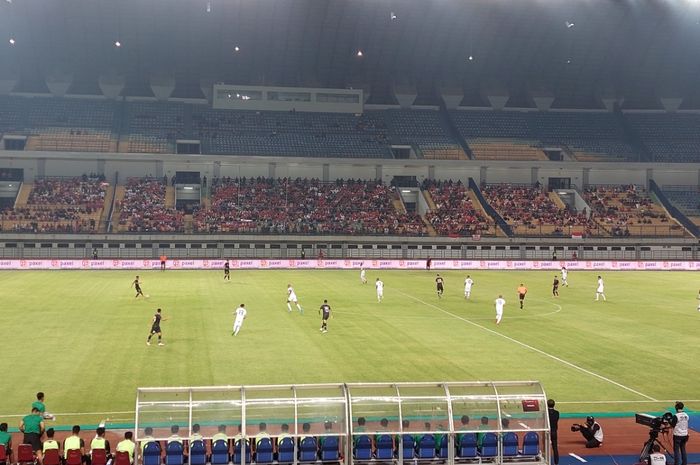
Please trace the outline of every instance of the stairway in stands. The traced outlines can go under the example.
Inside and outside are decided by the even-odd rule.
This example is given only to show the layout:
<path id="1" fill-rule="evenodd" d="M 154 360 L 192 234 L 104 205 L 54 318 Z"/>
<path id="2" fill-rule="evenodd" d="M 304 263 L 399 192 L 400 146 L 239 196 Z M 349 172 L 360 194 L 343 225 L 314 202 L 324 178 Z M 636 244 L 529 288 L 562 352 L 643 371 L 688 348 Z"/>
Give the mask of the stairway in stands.
<path id="1" fill-rule="evenodd" d="M 26 206 L 30 194 L 33 188 L 33 183 L 22 183 L 21 188 L 16 198 L 15 203 L 15 208 L 20 207 Z"/>
<path id="2" fill-rule="evenodd" d="M 110 184 L 107 188 L 105 193 L 104 206 L 101 214 L 99 220 L 97 231 L 101 233 L 107 232 L 107 227 L 109 211 L 109 207 L 112 203 L 115 195 L 116 190 L 114 185 Z"/>
<path id="3" fill-rule="evenodd" d="M 430 210 L 436 210 L 437 207 L 430 193 L 426 190 L 421 189 L 420 191 L 428 206 Z M 429 236 L 434 237 L 438 235 L 435 229 L 425 216 L 420 216 L 427 229 Z"/>

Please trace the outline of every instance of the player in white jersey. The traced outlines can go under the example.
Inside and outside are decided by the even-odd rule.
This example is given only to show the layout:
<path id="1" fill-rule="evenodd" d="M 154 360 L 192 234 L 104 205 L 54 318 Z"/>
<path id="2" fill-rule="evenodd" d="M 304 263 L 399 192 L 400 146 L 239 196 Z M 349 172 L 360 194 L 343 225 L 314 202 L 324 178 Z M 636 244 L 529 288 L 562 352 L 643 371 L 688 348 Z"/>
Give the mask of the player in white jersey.
<path id="1" fill-rule="evenodd" d="M 596 297 L 595 299 L 597 302 L 602 295 L 603 301 L 606 301 L 606 297 L 604 293 L 604 284 L 603 280 L 601 276 L 597 276 L 597 284 Z"/>
<path id="2" fill-rule="evenodd" d="M 464 294 L 465 299 L 469 299 L 471 294 L 471 290 L 474 283 L 470 276 L 471 275 L 468 275 L 465 280 L 464 285 L 465 283 Z"/>
<path id="3" fill-rule="evenodd" d="M 381 302 L 383 298 L 383 288 L 384 284 L 378 277 L 375 282 L 375 285 L 377 294 L 377 298 L 378 302 Z"/>
<path id="4" fill-rule="evenodd" d="M 299 311 L 303 314 L 303 309 L 299 303 L 297 297 L 293 288 L 291 284 L 288 284 L 287 293 L 288 293 L 287 302 L 288 312 L 292 311 L 291 303 L 294 303 Z"/>
<path id="5" fill-rule="evenodd" d="M 506 303 L 501 294 L 497 298 L 494 303 L 495 304 L 496 316 L 496 322 L 497 326 L 501 322 L 503 314 L 504 307 Z"/>
<path id="6" fill-rule="evenodd" d="M 561 269 L 561 273 L 562 283 L 561 281 L 562 286 L 564 286 L 568 287 L 568 280 L 567 282 L 568 275 L 568 271 L 564 265 Z"/>
<path id="7" fill-rule="evenodd" d="M 360 277 L 362 284 L 367 284 L 366 272 L 364 268 L 365 267 L 361 267 Z"/>
<path id="8" fill-rule="evenodd" d="M 233 327 L 232 336 L 236 336 L 242 327 L 243 321 L 246 317 L 247 311 L 244 304 L 240 304 L 240 306 L 233 312 L 235 316 Z"/>

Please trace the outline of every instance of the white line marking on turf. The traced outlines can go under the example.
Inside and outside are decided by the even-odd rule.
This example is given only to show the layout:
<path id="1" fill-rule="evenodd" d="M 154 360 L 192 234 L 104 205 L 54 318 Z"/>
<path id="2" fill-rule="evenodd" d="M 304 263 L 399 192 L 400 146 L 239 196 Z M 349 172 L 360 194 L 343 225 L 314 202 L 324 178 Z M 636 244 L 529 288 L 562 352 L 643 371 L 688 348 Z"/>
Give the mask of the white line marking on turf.
<path id="1" fill-rule="evenodd" d="M 520 346 L 540 354 L 568 366 L 612 384 L 640 396 L 652 401 L 657 401 L 656 399 L 599 374 L 579 366 L 573 363 L 551 354 L 499 332 L 467 319 L 443 309 L 431 303 L 425 301 L 399 290 L 395 291 L 409 298 L 428 306 L 436 309 L 455 318 L 465 322 L 473 326 L 503 338 Z"/>
<path id="2" fill-rule="evenodd" d="M 581 462 L 586 463 L 587 461 L 578 455 L 574 453 L 569 453 L 569 455 L 578 460 Z"/>
<path id="3" fill-rule="evenodd" d="M 80 412 L 58 413 L 52 413 L 53 415 L 58 416 L 85 416 L 98 415 L 102 416 L 106 415 L 125 414 L 134 414 L 136 411 L 115 411 L 113 412 Z M 1 415 L 4 417 L 22 417 L 26 416 L 26 412 L 25 414 L 19 414 Z"/>

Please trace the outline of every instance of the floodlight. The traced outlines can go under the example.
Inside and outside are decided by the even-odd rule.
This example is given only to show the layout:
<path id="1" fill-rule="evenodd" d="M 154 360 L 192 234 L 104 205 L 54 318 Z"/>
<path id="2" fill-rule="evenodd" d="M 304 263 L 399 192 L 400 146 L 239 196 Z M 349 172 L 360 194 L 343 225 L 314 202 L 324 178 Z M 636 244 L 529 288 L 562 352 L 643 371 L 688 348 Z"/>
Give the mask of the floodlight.
<path id="1" fill-rule="evenodd" d="M 121 47 L 122 43 L 121 45 L 121 42 L 118 40 L 114 42 L 114 46 L 118 48 Z"/>
<path id="2" fill-rule="evenodd" d="M 16 42 L 14 38 L 10 38 L 9 41 L 10 45 L 15 45 Z"/>
<path id="3" fill-rule="evenodd" d="M 240 47 L 236 45 L 235 47 L 234 45 L 234 50 L 235 52 L 239 52 L 240 51 Z"/>
<path id="4" fill-rule="evenodd" d="M 356 54 L 357 57 L 363 57 L 363 53 L 362 50 L 358 50 Z"/>
<path id="5" fill-rule="evenodd" d="M 206 12 L 209 13 L 212 11 L 212 6 L 211 1 L 208 1 L 206 4 Z"/>
<path id="6" fill-rule="evenodd" d="M 473 55 L 469 55 L 468 57 L 468 61 L 473 61 L 474 59 Z"/>
<path id="7" fill-rule="evenodd" d="M 575 23 L 568 21 L 566 21 L 565 24 L 568 30 L 569 29 L 570 29 L 574 27 L 575 25 Z"/>
<path id="8" fill-rule="evenodd" d="M 392 11 L 391 13 L 390 11 L 390 20 L 392 20 L 393 21 L 398 19 L 396 13 Z"/>

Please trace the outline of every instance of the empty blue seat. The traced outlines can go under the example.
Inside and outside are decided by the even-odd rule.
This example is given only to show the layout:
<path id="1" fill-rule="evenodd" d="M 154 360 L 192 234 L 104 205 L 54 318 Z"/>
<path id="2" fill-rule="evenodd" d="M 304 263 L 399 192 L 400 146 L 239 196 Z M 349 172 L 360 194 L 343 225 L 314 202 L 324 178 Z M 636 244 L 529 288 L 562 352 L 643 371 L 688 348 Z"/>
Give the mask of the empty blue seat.
<path id="1" fill-rule="evenodd" d="M 327 436 L 322 438 L 322 442 L 320 450 L 320 457 L 322 461 L 338 461 L 339 457 L 339 451 L 338 446 L 339 444 L 337 436 Z"/>
<path id="2" fill-rule="evenodd" d="M 183 465 L 183 447 L 182 443 L 176 441 L 172 441 L 167 444 L 166 449 L 165 465 Z"/>
<path id="3" fill-rule="evenodd" d="M 238 440 L 234 446 L 233 463 L 236 464 L 242 464 L 242 440 Z M 247 439 L 245 442 L 245 463 L 251 463 L 251 448 L 250 444 Z"/>
<path id="4" fill-rule="evenodd" d="M 366 435 L 355 436 L 354 452 L 354 456 L 355 460 L 371 460 L 372 456 L 372 442 L 370 437 Z"/>
<path id="5" fill-rule="evenodd" d="M 143 465 L 161 465 L 161 451 L 160 444 L 155 441 L 151 441 L 145 445 L 143 452 Z"/>
<path id="6" fill-rule="evenodd" d="M 502 444 L 503 450 L 502 455 L 505 457 L 514 457 L 518 455 L 518 448 L 519 440 L 517 434 L 514 432 L 505 432 L 502 437 Z"/>
<path id="7" fill-rule="evenodd" d="M 522 454 L 525 456 L 532 456 L 534 457 L 540 455 L 539 442 L 539 433 L 531 431 L 525 434 L 523 441 L 523 445 Z"/>
<path id="8" fill-rule="evenodd" d="M 195 440 L 190 443 L 189 464 L 192 465 L 206 465 L 206 450 L 205 446 L 204 441 L 200 440 Z"/>
<path id="9" fill-rule="evenodd" d="M 480 454 L 481 458 L 492 458 L 498 456 L 498 437 L 494 432 L 484 433 Z"/>
<path id="10" fill-rule="evenodd" d="M 384 434 L 377 436 L 376 443 L 376 458 L 380 460 L 388 460 L 393 459 L 393 442 L 391 436 Z"/>
<path id="11" fill-rule="evenodd" d="M 444 459 L 448 458 L 449 454 L 448 448 L 449 446 L 449 438 L 447 434 L 443 434 L 441 438 L 439 446 L 438 457 Z"/>
<path id="12" fill-rule="evenodd" d="M 299 451 L 299 460 L 305 462 L 312 461 L 316 461 L 318 457 L 318 450 L 316 438 L 307 436 L 301 440 Z"/>
<path id="13" fill-rule="evenodd" d="M 273 448 L 271 438 L 262 438 L 257 442 L 256 447 L 255 459 L 257 463 L 271 463 L 273 460 Z"/>
<path id="14" fill-rule="evenodd" d="M 435 458 L 435 437 L 431 434 L 425 434 L 419 439 L 418 446 L 418 458 L 423 459 L 431 459 Z"/>
<path id="15" fill-rule="evenodd" d="M 224 465 L 228 464 L 230 460 L 228 442 L 222 439 L 214 442 L 212 445 L 211 464 L 214 465 Z"/>
<path id="16" fill-rule="evenodd" d="M 283 463 L 292 463 L 294 460 L 294 440 L 290 437 L 286 437 L 279 441 L 278 446 L 278 462 Z"/>
<path id="17" fill-rule="evenodd" d="M 413 459 L 415 456 L 415 440 L 413 436 L 408 434 L 403 434 L 401 440 L 403 450 L 402 459 L 406 460 L 409 459 Z"/>
<path id="18" fill-rule="evenodd" d="M 460 440 L 458 446 L 458 456 L 461 458 L 473 458 L 477 457 L 477 437 L 476 433 L 465 433 L 460 436 Z"/>

